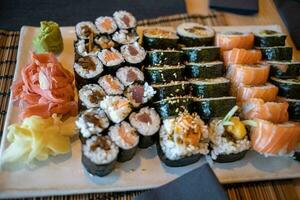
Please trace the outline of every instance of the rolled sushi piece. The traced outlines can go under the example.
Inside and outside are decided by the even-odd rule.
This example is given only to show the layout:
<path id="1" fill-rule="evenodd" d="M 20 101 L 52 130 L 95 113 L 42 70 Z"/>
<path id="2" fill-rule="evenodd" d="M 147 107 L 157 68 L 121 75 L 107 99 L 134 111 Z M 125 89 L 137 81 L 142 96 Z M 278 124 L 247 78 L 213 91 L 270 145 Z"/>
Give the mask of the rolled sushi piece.
<path id="1" fill-rule="evenodd" d="M 122 29 L 118 31 L 113 34 L 112 39 L 119 44 L 124 45 L 133 43 L 137 41 L 138 41 L 139 37 L 137 33 L 134 29 L 130 30 L 126 30 Z"/>
<path id="2" fill-rule="evenodd" d="M 272 47 L 257 47 L 262 53 L 262 57 L 264 60 L 271 61 L 288 61 L 292 60 L 293 52 L 293 51 L 292 47 L 282 46 L 276 46 Z"/>
<path id="3" fill-rule="evenodd" d="M 146 78 L 147 81 L 152 84 L 157 83 L 167 83 L 173 81 L 180 81 L 184 80 L 184 73 L 185 67 L 184 65 L 176 66 L 171 66 L 165 65 L 163 66 L 159 66 L 161 67 L 155 66 L 145 67 L 144 71 Z"/>
<path id="4" fill-rule="evenodd" d="M 119 147 L 119 152 L 117 160 L 120 162 L 125 162 L 131 160 L 134 156 L 136 152 L 139 141 L 139 136 L 136 131 L 136 129 L 131 126 L 128 122 L 124 121 L 120 123 L 110 127 L 109 130 L 108 134 L 113 142 Z"/>
<path id="5" fill-rule="evenodd" d="M 148 28 L 143 31 L 143 40 L 142 42 L 143 46 L 146 50 L 157 49 L 172 49 L 177 48 L 177 43 L 179 38 L 176 34 L 175 32 L 174 32 L 159 28 Z"/>
<path id="6" fill-rule="evenodd" d="M 282 97 L 278 97 L 279 101 L 282 102 L 287 102 L 288 104 L 288 115 L 290 120 L 299 121 L 300 121 L 300 99 L 291 99 Z"/>
<path id="7" fill-rule="evenodd" d="M 95 21 L 95 25 L 98 30 L 100 33 L 101 34 L 110 34 L 114 33 L 117 29 L 118 28 L 116 23 L 112 17 L 105 16 L 102 16 L 98 17 Z"/>
<path id="8" fill-rule="evenodd" d="M 97 176 L 102 177 L 107 175 L 112 172 L 114 168 L 116 163 L 119 150 L 118 146 L 112 142 L 112 141 L 109 136 L 93 136 L 92 138 L 88 139 L 87 140 L 85 144 L 83 144 L 82 151 L 82 156 L 81 160 L 84 167 L 88 173 L 92 176 Z"/>
<path id="9" fill-rule="evenodd" d="M 185 76 L 188 78 L 215 78 L 223 76 L 224 72 L 224 67 L 223 62 L 219 61 L 214 61 L 212 62 L 207 62 L 193 63 L 195 62 L 190 63 L 186 63 L 185 72 Z"/>
<path id="10" fill-rule="evenodd" d="M 254 34 L 255 36 L 255 46 L 258 47 L 268 47 L 281 46 L 285 46 L 285 41 L 287 36 L 284 34 L 276 31 L 270 30 L 262 30 Z"/>
<path id="11" fill-rule="evenodd" d="M 260 50 L 250 49 L 250 50 L 234 48 L 234 49 L 226 51 L 223 52 L 223 58 L 224 64 L 226 67 L 231 64 L 243 64 L 252 65 L 257 63 L 261 61 L 262 57 L 262 53 Z"/>
<path id="12" fill-rule="evenodd" d="M 102 102 L 100 103 L 100 107 L 103 109 L 110 120 L 115 123 L 119 123 L 125 119 L 130 113 L 132 110 L 129 100 L 127 98 L 120 96 L 106 96 Z"/>
<path id="13" fill-rule="evenodd" d="M 229 162 L 233 162 L 242 159 L 250 148 L 250 141 L 247 135 L 247 131 L 244 123 L 240 119 L 240 118 L 234 115 L 238 108 L 237 106 L 234 106 L 223 119 L 221 118 L 216 118 L 212 120 L 209 124 L 209 135 L 211 150 L 210 154 L 212 158 L 215 162 L 225 163 Z"/>
<path id="14" fill-rule="evenodd" d="M 79 40 L 78 40 L 74 43 L 75 53 L 75 60 L 78 60 L 76 59 L 77 57 L 86 56 L 97 56 L 97 55 L 100 50 L 100 48 L 96 45 L 94 44 L 93 39 L 91 40 L 86 41 L 82 39 L 81 39 Z"/>
<path id="15" fill-rule="evenodd" d="M 187 47 L 204 46 L 209 46 L 213 45 L 215 33 L 213 29 L 207 26 L 204 26 L 197 23 L 190 22 L 186 22 L 181 24 L 177 26 L 176 30 L 179 37 L 179 42 Z"/>
<path id="16" fill-rule="evenodd" d="M 142 104 L 144 104 L 151 100 L 152 98 L 156 93 L 156 92 L 146 81 L 144 84 L 140 83 L 135 83 L 127 87 L 124 93 L 124 94 L 128 99 L 133 107 L 137 108 L 138 107 Z"/>
<path id="17" fill-rule="evenodd" d="M 97 57 L 93 56 L 87 56 L 83 57 L 80 57 L 74 64 L 75 79 L 77 87 L 80 87 L 86 84 L 95 83 L 97 82 L 97 80 L 100 76 L 103 71 L 103 66 L 99 59 Z"/>
<path id="18" fill-rule="evenodd" d="M 94 38 L 94 43 L 100 47 L 102 49 L 108 49 L 115 48 L 117 45 L 112 39 L 109 35 L 99 35 Z"/>
<path id="19" fill-rule="evenodd" d="M 124 87 L 118 79 L 110 75 L 107 75 L 100 77 L 98 81 L 99 84 L 104 90 L 107 95 L 119 95 L 123 94 L 124 88 Z"/>
<path id="20" fill-rule="evenodd" d="M 143 72 L 139 69 L 135 67 L 130 67 L 127 66 L 119 68 L 117 72 L 116 71 L 116 76 L 121 82 L 124 86 L 128 86 L 134 83 L 135 82 L 139 82 L 139 81 L 143 82 L 144 80 L 144 76 Z"/>
<path id="21" fill-rule="evenodd" d="M 130 12 L 122 10 L 118 11 L 116 11 L 113 13 L 113 17 L 119 29 L 131 29 L 136 27 L 136 23 L 137 23 L 135 18 Z"/>
<path id="22" fill-rule="evenodd" d="M 216 34 L 216 36 L 215 40 L 216 46 L 220 47 L 220 48 L 222 52 L 224 51 L 231 50 L 235 48 L 249 50 L 247 49 L 252 49 L 254 44 L 254 34 L 252 33 L 246 33 L 234 31 L 224 31 L 226 32 L 221 32 Z"/>
<path id="23" fill-rule="evenodd" d="M 97 55 L 98 57 L 101 61 L 105 67 L 105 71 L 108 73 L 112 73 L 116 72 L 119 67 L 121 66 L 124 61 L 124 59 L 122 55 L 119 51 L 114 48 L 110 48 L 112 49 L 105 49 L 100 51 Z"/>
<path id="24" fill-rule="evenodd" d="M 146 56 L 146 52 L 143 47 L 142 47 L 137 43 L 139 42 L 136 42 L 131 44 L 125 45 L 124 44 L 121 48 L 121 53 L 125 60 L 129 65 L 141 65 L 144 60 Z"/>
<path id="25" fill-rule="evenodd" d="M 90 109 L 88 108 L 93 108 L 100 107 L 100 104 L 103 99 L 106 95 L 106 94 L 102 88 L 97 84 L 87 84 L 89 85 L 84 85 L 79 91 L 79 103 L 80 107 Z"/>
<path id="26" fill-rule="evenodd" d="M 84 144 L 88 138 L 89 138 L 94 135 L 98 135 L 101 134 L 104 130 L 108 128 L 110 124 L 108 119 L 104 112 L 104 111 L 99 108 L 90 108 L 90 109 L 83 111 L 75 122 L 77 127 L 79 130 L 79 137 L 82 143 Z"/>
<path id="27" fill-rule="evenodd" d="M 271 77 L 270 79 L 273 84 L 279 88 L 279 90 L 278 95 L 281 96 L 292 99 L 300 99 L 300 80 L 299 78 L 295 79 L 280 79 L 275 77 Z"/>
<path id="28" fill-rule="evenodd" d="M 135 112 L 132 113 L 129 118 L 130 123 L 133 127 L 137 129 L 137 130 L 140 135 L 139 144 L 137 145 L 141 148 L 147 148 L 154 144 L 156 139 L 155 135 L 158 131 L 160 127 L 160 118 L 156 111 L 152 108 L 148 107 L 141 108 L 137 113 Z"/>
<path id="29" fill-rule="evenodd" d="M 164 120 L 159 133 L 159 140 L 157 143 L 157 152 L 162 162 L 171 167 L 179 167 L 188 165 L 196 162 L 200 159 L 202 155 L 208 154 L 208 132 L 207 127 L 198 115 L 194 113 L 193 114 L 185 113 L 180 113 L 179 116 L 167 119 Z"/>
<path id="30" fill-rule="evenodd" d="M 192 63 L 199 62 L 210 62 L 218 60 L 220 60 L 220 48 L 215 46 L 203 46 L 199 47 L 190 47 L 182 48 L 183 51 L 185 55 L 187 62 L 194 62 Z"/>
<path id="31" fill-rule="evenodd" d="M 98 31 L 96 27 L 92 22 L 88 21 L 84 21 L 76 24 L 75 29 L 75 33 L 76 31 L 77 38 L 82 39 L 88 39 L 93 38 L 97 33 L 98 35 Z"/>
<path id="32" fill-rule="evenodd" d="M 267 61 L 268 65 L 269 63 L 271 67 L 270 70 L 270 76 L 273 76 L 279 78 L 286 79 L 290 79 L 297 78 L 299 75 L 300 77 L 300 62 L 294 61 L 289 62 L 281 61 Z"/>
<path id="33" fill-rule="evenodd" d="M 220 78 L 204 79 L 190 79 L 189 81 L 190 91 L 192 95 L 192 96 L 197 97 L 203 98 L 218 97 L 228 96 L 229 95 L 230 85 L 230 81 L 227 79 L 223 77 L 218 77 Z"/>
<path id="34" fill-rule="evenodd" d="M 193 98 L 188 96 L 181 96 L 179 97 L 169 97 L 159 101 L 154 102 L 153 105 L 158 113 L 160 114 L 161 118 L 165 119 L 169 117 L 176 116 L 180 113 L 183 112 L 187 112 L 192 113 L 194 108 L 193 107 Z"/>
<path id="35" fill-rule="evenodd" d="M 205 120 L 209 120 L 213 118 L 221 117 L 225 117 L 228 112 L 236 105 L 236 97 L 228 96 L 224 97 L 206 98 L 194 98 L 193 106 L 200 117 Z"/>
<path id="36" fill-rule="evenodd" d="M 300 161 L 300 142 L 299 142 L 296 147 L 295 152 L 293 158 L 298 161 Z"/>
<path id="37" fill-rule="evenodd" d="M 147 52 L 147 63 L 150 65 L 180 65 L 180 63 L 182 63 L 184 55 L 182 51 L 174 50 L 153 50 Z"/>
<path id="38" fill-rule="evenodd" d="M 156 92 L 155 97 L 154 95 L 154 100 L 158 101 L 169 97 L 175 97 L 189 95 L 189 83 L 184 81 L 176 81 L 172 82 L 163 84 L 153 84 L 152 86 Z"/>

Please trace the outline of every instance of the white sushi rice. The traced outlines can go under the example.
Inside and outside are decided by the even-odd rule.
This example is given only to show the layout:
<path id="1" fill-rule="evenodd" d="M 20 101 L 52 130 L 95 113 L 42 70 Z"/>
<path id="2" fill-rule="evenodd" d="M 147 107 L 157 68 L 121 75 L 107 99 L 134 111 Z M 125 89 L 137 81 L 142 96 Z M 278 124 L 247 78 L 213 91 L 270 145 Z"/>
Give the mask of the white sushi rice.
<path id="1" fill-rule="evenodd" d="M 144 90 L 142 104 L 147 103 L 156 93 L 156 92 L 146 81 L 143 86 Z M 125 93 L 125 95 L 129 100 L 131 104 L 135 107 L 137 107 L 141 104 L 136 102 L 135 101 L 132 96 L 132 88 L 134 88 L 135 84 L 132 85 L 130 85 L 127 89 Z"/>
<path id="2" fill-rule="evenodd" d="M 87 26 L 91 31 L 94 35 L 98 34 L 98 30 L 97 30 L 95 25 L 92 22 L 88 21 L 84 21 L 77 23 L 75 27 L 76 35 L 81 39 L 86 39 L 90 38 L 84 35 L 83 34 L 83 27 Z"/>
<path id="3" fill-rule="evenodd" d="M 97 56 L 97 55 L 100 50 L 97 46 L 94 45 L 92 51 L 88 52 L 88 50 L 86 48 L 86 44 L 85 40 L 81 39 L 83 40 L 78 40 L 75 44 L 75 48 L 77 53 L 82 56 Z"/>
<path id="4" fill-rule="evenodd" d="M 92 135 L 100 134 L 103 130 L 109 127 L 109 121 L 102 109 L 91 108 L 83 112 L 78 118 L 75 123 L 76 123 L 76 125 L 83 137 L 87 138 L 91 136 Z M 85 118 L 86 115 L 91 115 L 94 120 L 98 120 L 97 124 L 95 124 Z"/>
<path id="5" fill-rule="evenodd" d="M 139 38 L 138 34 L 135 32 L 131 32 L 127 30 L 120 30 L 116 32 L 115 32 L 112 37 L 112 39 L 116 42 L 120 44 L 124 44 L 123 45 L 132 43 L 136 42 Z"/>
<path id="6" fill-rule="evenodd" d="M 197 23 L 191 22 L 186 22 L 188 23 L 183 23 L 179 25 L 178 25 L 176 30 L 179 35 L 181 36 L 193 38 L 198 38 L 213 37 L 214 35 L 214 30 L 211 28 L 210 27 L 201 25 Z M 188 30 L 194 28 L 197 27 L 203 29 L 203 30 L 201 33 L 199 30 L 198 34 L 194 33 Z"/>
<path id="7" fill-rule="evenodd" d="M 104 16 L 100 16 L 102 17 L 98 17 L 95 21 L 96 28 L 98 29 L 101 34 L 110 34 L 114 33 L 117 29 L 117 25 L 113 18 L 112 17 Z M 109 29 L 105 29 L 107 28 L 103 26 L 103 23 L 105 23 L 105 21 L 109 21 L 111 23 L 111 27 Z"/>
<path id="8" fill-rule="evenodd" d="M 132 84 L 136 81 L 144 81 L 144 75 L 142 71 L 135 67 L 131 67 L 125 66 L 126 67 L 119 68 L 117 72 L 116 73 L 117 78 L 119 79 L 124 86 L 128 86 Z M 131 81 L 128 79 L 129 73 L 134 73 L 136 77 L 137 78 L 132 81 Z"/>
<path id="9" fill-rule="evenodd" d="M 130 149 L 134 147 L 138 144 L 139 140 L 139 135 L 137 134 L 136 129 L 131 126 L 128 122 L 127 122 L 124 121 L 119 124 L 115 124 L 115 125 L 110 127 L 109 129 L 109 133 L 108 133 L 111 138 L 113 142 L 123 149 Z M 130 135 L 130 137 L 134 138 L 134 142 L 131 144 L 126 141 L 122 136 L 120 136 L 119 130 L 121 126 L 125 129 L 126 134 Z"/>
<path id="10" fill-rule="evenodd" d="M 217 158 L 218 155 L 225 155 L 237 153 L 250 149 L 251 145 L 249 140 L 247 136 L 243 139 L 234 141 L 230 140 L 224 136 L 225 132 L 225 128 L 224 127 L 221 123 L 221 119 L 215 119 L 210 123 L 209 130 L 209 140 L 210 138 L 212 148 L 211 152 L 211 156 L 213 160 Z"/>
<path id="11" fill-rule="evenodd" d="M 145 108 L 140 109 L 138 113 L 133 112 L 130 116 L 129 119 L 131 125 L 135 128 L 136 128 L 139 133 L 144 136 L 150 136 L 155 134 L 159 130 L 160 126 L 160 118 L 154 108 L 144 107 Z M 139 116 L 144 114 L 144 113 L 148 115 L 150 117 L 151 121 L 151 124 L 150 122 L 146 122 L 146 123 L 139 120 Z"/>
<path id="12" fill-rule="evenodd" d="M 94 136 L 93 137 L 87 140 L 86 142 L 87 143 L 83 145 L 83 152 L 86 157 L 90 159 L 93 163 L 98 164 L 106 164 L 111 162 L 116 159 L 119 152 L 119 149 L 116 144 L 113 143 L 109 137 L 110 136 L 98 136 L 99 137 L 103 137 L 106 139 L 107 143 L 110 147 L 110 149 L 108 150 L 102 149 L 100 146 L 98 147 L 93 151 L 91 150 L 91 146 L 93 146 L 97 139 L 97 136 Z"/>
<path id="13" fill-rule="evenodd" d="M 103 72 L 103 66 L 99 59 L 98 58 L 94 56 L 90 56 L 90 57 L 92 61 L 96 66 L 95 70 L 91 70 L 83 68 L 80 63 L 80 59 L 84 59 L 83 58 L 79 58 L 79 61 L 74 63 L 74 69 L 79 76 L 83 78 L 93 78 L 99 75 Z"/>
<path id="14" fill-rule="evenodd" d="M 104 90 L 97 84 L 90 84 L 83 86 L 79 91 L 79 98 L 80 100 L 83 104 L 85 106 L 88 108 L 100 107 L 100 104 L 101 100 L 100 100 L 96 102 L 91 101 L 91 97 L 94 95 L 98 95 L 101 94 L 101 95 L 104 99 L 105 94 Z M 99 98 L 98 96 L 97 98 Z"/>
<path id="15" fill-rule="evenodd" d="M 130 13 L 126 11 L 122 10 L 121 10 L 113 13 L 113 17 L 116 22 L 118 27 L 121 29 L 128 29 L 136 27 L 136 20 L 134 16 Z M 125 21 L 128 20 L 127 22 Z"/>
<path id="16" fill-rule="evenodd" d="M 106 35 L 102 35 L 94 38 L 94 42 L 98 45 L 103 49 L 109 49 L 115 46 L 115 42 L 108 36 Z"/>
<path id="17" fill-rule="evenodd" d="M 115 66 L 120 64 L 124 62 L 124 59 L 122 55 L 119 51 L 114 48 L 110 48 L 110 51 L 109 49 L 105 49 L 101 51 L 98 53 L 98 57 L 105 66 Z M 112 52 L 116 55 L 117 55 L 118 58 L 116 59 L 107 61 L 105 58 L 106 58 L 106 54 Z"/>
<path id="18" fill-rule="evenodd" d="M 118 96 L 106 96 L 102 102 L 100 103 L 100 107 L 104 110 L 108 117 L 115 123 L 119 123 L 125 119 L 130 113 L 132 109 L 130 105 L 130 103 L 128 99 L 124 97 Z"/>
<path id="19" fill-rule="evenodd" d="M 160 139 L 160 144 L 163 151 L 166 157 L 171 160 L 176 160 L 197 154 L 202 154 L 204 155 L 209 153 L 208 146 L 208 140 L 207 142 L 208 134 L 207 127 L 205 126 L 203 121 L 201 120 L 199 116 L 195 115 L 194 116 L 194 123 L 198 123 L 197 124 L 202 126 L 201 131 L 201 137 L 199 143 L 196 145 L 189 144 L 182 142 L 177 142 L 179 141 L 183 141 L 184 133 L 185 132 L 179 131 L 181 132 L 176 131 L 175 126 L 181 126 L 180 130 L 185 130 L 185 128 L 189 128 L 186 126 L 191 126 L 191 124 L 186 124 L 180 123 L 182 125 L 180 125 L 176 118 L 172 118 L 166 119 L 164 120 L 159 133 Z"/>
<path id="20" fill-rule="evenodd" d="M 136 43 L 125 45 L 124 44 L 121 48 L 121 53 L 122 55 L 128 63 L 137 64 L 137 63 L 141 63 L 145 58 L 147 53 L 146 53 L 145 49 L 138 44 L 138 42 L 134 42 Z M 138 53 L 136 54 L 132 54 L 130 50 L 131 49 L 136 49 L 134 50 Z"/>
<path id="21" fill-rule="evenodd" d="M 110 75 L 107 75 L 100 77 L 98 81 L 99 85 L 103 88 L 106 93 L 106 94 L 111 95 L 119 95 L 123 93 L 124 89 L 124 87 L 121 83 L 117 78 L 113 77 Z M 110 81 L 112 81 L 119 86 L 119 89 L 115 89 L 111 87 L 110 83 L 107 81 L 105 80 L 108 78 L 112 80 Z"/>

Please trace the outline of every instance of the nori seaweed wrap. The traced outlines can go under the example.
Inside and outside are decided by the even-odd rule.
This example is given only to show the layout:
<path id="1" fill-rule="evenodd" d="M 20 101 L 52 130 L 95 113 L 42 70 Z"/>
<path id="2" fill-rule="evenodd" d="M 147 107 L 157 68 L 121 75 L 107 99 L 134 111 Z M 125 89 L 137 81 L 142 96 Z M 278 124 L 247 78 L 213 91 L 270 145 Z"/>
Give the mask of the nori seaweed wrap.
<path id="1" fill-rule="evenodd" d="M 280 79 L 275 77 L 271 77 L 270 79 L 273 84 L 279 88 L 279 90 L 278 95 L 284 97 L 292 99 L 300 99 L 300 79 Z"/>
<path id="2" fill-rule="evenodd" d="M 177 48 L 178 36 L 174 32 L 159 28 L 149 28 L 145 30 L 144 29 L 142 41 L 143 46 L 146 50 L 157 49 L 172 49 Z"/>
<path id="3" fill-rule="evenodd" d="M 287 62 L 273 61 L 269 61 L 266 63 L 270 64 L 270 76 L 273 76 L 279 78 L 288 79 L 293 78 L 297 78 L 299 75 L 300 77 L 300 62 L 293 62 L 295 61 Z"/>
<path id="4" fill-rule="evenodd" d="M 253 34 L 255 35 L 255 46 L 258 47 L 268 47 L 281 46 L 285 46 L 285 41 L 287 36 L 285 34 L 277 32 L 278 31 L 268 30 L 262 30 L 257 33 Z"/>
<path id="5" fill-rule="evenodd" d="M 154 100 L 161 100 L 169 97 L 173 97 L 180 96 L 189 95 L 189 83 L 184 81 L 175 81 L 177 82 L 172 82 L 164 84 L 154 84 L 151 86 L 155 89 L 156 93 L 154 97 Z"/>
<path id="6" fill-rule="evenodd" d="M 182 48 L 183 52 L 184 52 L 186 61 L 189 62 L 210 62 L 218 60 L 220 60 L 220 48 L 215 46 L 203 46 L 199 47 L 190 47 Z"/>
<path id="7" fill-rule="evenodd" d="M 224 70 L 223 62 L 219 61 L 213 61 L 215 62 L 210 62 L 192 63 L 186 63 L 185 74 L 186 78 L 215 78 L 223 76 Z"/>
<path id="8" fill-rule="evenodd" d="M 262 58 L 265 60 L 272 61 L 288 61 L 292 60 L 293 51 L 292 47 L 281 46 L 277 46 L 275 47 L 260 47 L 257 49 L 261 50 L 262 54 Z"/>
<path id="9" fill-rule="evenodd" d="M 144 70 L 145 76 L 147 81 L 152 84 L 155 83 L 165 83 L 173 81 L 180 81 L 184 80 L 184 70 L 185 66 L 184 65 L 180 66 L 170 66 L 166 65 L 164 66 L 160 66 L 158 67 L 154 66 L 146 67 Z"/>
<path id="10" fill-rule="evenodd" d="M 174 50 L 153 50 L 147 52 L 147 63 L 150 65 L 179 65 L 183 60 L 183 53 L 182 51 Z"/>

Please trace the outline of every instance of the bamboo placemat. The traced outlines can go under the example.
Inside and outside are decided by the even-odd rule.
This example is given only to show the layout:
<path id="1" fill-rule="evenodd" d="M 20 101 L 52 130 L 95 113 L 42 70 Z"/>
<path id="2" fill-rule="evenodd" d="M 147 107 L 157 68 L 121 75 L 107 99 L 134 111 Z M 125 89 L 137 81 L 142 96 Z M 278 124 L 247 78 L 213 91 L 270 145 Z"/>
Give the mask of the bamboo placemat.
<path id="1" fill-rule="evenodd" d="M 19 37 L 19 32 L 16 32 L 0 30 L 0 138 L 2 134 L 10 92 L 10 87 L 12 82 L 16 61 L 17 52 Z M 298 199 L 292 180 L 283 180 L 279 181 L 271 181 L 223 185 L 230 199 L 234 200 L 245 199 L 279 199 L 294 200 Z M 175 26 L 182 22 L 190 21 L 212 26 L 226 25 L 223 15 L 213 12 L 207 16 L 197 15 L 191 15 L 183 14 L 157 18 L 148 20 L 142 20 L 138 22 L 138 25 L 143 26 Z M 66 200 L 64 199 L 77 200 L 81 199 L 88 200 L 94 199 L 101 200 L 113 199 L 124 200 L 131 200 L 142 191 L 137 191 L 135 192 L 102 193 L 83 194 L 81 195 L 55 196 L 38 198 L 29 198 L 31 199 L 54 200 Z"/>

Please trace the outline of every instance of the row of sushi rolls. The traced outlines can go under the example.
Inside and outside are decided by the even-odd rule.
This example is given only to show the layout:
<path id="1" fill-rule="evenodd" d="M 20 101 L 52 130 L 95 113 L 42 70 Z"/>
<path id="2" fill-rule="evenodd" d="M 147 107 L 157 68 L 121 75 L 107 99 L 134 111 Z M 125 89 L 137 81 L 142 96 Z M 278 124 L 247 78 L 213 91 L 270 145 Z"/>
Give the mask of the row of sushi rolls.
<path id="1" fill-rule="evenodd" d="M 38 121 L 42 128 L 54 129 L 53 126 L 58 126 L 58 134 L 69 139 L 73 134 L 63 133 L 66 128 L 77 131 L 82 145 L 82 164 L 89 174 L 101 177 L 111 173 L 115 167 L 116 162 L 126 162 L 132 159 L 139 148 L 148 148 L 155 144 L 160 159 L 166 166 L 178 167 L 195 163 L 204 155 L 219 163 L 233 162 L 242 159 L 249 150 L 253 150 L 265 156 L 286 156 L 299 160 L 300 116 L 300 62 L 292 61 L 293 48 L 285 46 L 286 35 L 273 30 L 261 30 L 255 33 L 234 31 L 216 32 L 210 27 L 191 22 L 183 23 L 176 27 L 176 31 L 168 28 L 147 27 L 142 29 L 142 34 L 137 34 L 137 22 L 134 16 L 126 11 L 115 11 L 112 16 L 101 16 L 93 22 L 83 21 L 76 24 L 74 76 L 65 70 L 52 53 L 32 54 L 32 63 L 23 69 L 21 82 L 13 83 L 13 98 L 21 102 L 20 106 L 23 110 L 20 115 L 23 122 L 9 126 L 11 146 L 19 144 L 14 133 L 31 126 L 26 120 L 39 115 L 41 120 L 51 120 L 49 127 Z M 67 152 L 59 148 L 60 143 L 57 141 L 52 144 L 45 144 L 40 151 L 25 148 L 26 160 L 43 159 L 45 154 L 54 155 Z M 62 119 L 64 115 L 74 116 L 74 127 Z M 75 99 L 74 86 L 78 92 L 78 104 Z M 5 154 L 13 154 L 8 150 Z M 24 101 L 28 104 L 24 108 Z"/>

